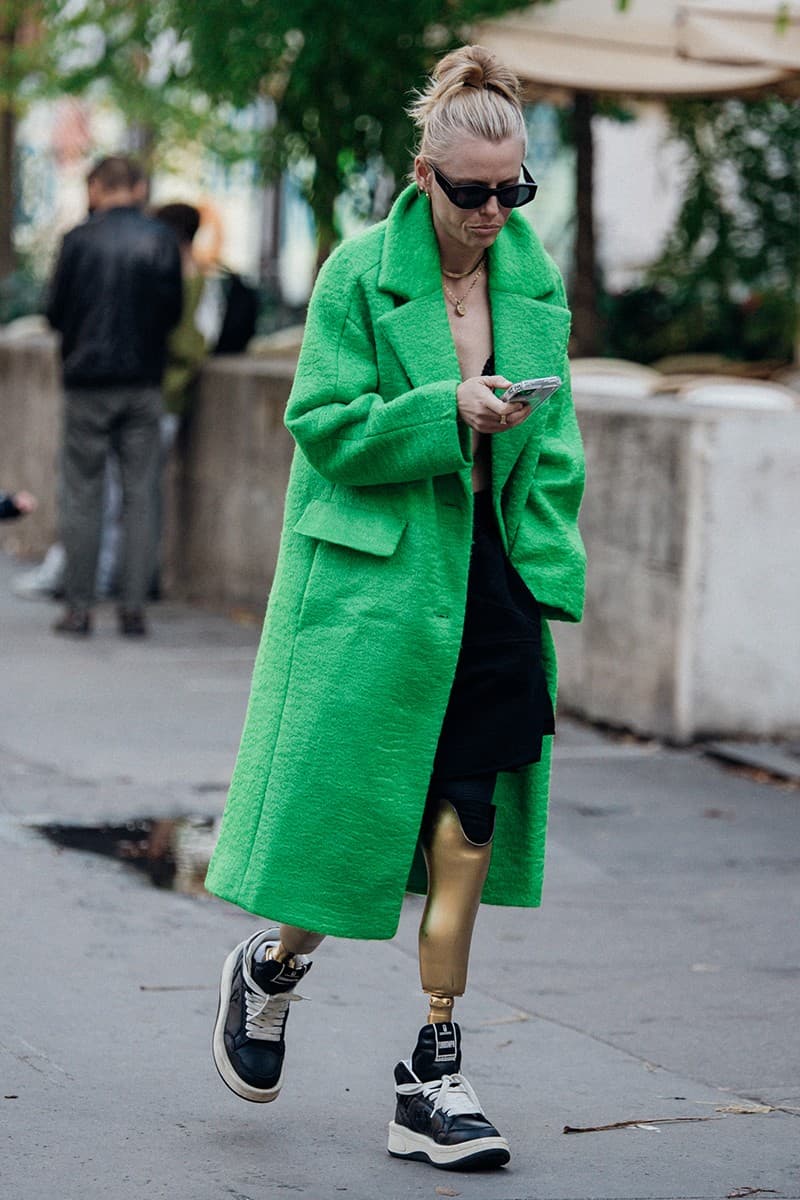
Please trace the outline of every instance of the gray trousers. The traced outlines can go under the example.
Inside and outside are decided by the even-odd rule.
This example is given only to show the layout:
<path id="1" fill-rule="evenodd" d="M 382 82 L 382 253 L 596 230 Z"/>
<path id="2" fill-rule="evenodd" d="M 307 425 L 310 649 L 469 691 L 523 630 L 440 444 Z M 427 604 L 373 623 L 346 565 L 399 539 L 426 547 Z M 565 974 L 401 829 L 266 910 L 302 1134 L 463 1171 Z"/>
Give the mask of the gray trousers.
<path id="1" fill-rule="evenodd" d="M 155 519 L 154 506 L 160 459 L 159 421 L 162 410 L 161 390 L 154 387 L 128 386 L 91 389 L 68 389 L 65 394 L 61 508 L 61 533 L 66 552 L 65 595 L 69 608 L 89 609 L 95 600 L 95 581 L 102 523 L 104 473 L 109 450 L 113 450 L 118 458 L 122 491 L 122 541 L 119 583 L 120 605 L 127 608 L 139 608 L 144 604 L 153 568 Z"/>

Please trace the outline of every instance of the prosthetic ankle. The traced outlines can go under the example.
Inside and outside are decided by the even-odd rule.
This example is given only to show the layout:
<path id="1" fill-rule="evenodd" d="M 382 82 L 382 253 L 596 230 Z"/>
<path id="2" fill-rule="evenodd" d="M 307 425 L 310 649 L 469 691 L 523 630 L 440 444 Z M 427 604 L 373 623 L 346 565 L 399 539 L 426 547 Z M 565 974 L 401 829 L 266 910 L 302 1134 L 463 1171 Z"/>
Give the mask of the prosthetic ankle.
<path id="1" fill-rule="evenodd" d="M 452 1022 L 454 999 L 465 992 L 471 936 L 491 858 L 494 810 L 490 803 L 470 801 L 469 797 L 452 800 L 442 797 L 429 799 L 421 840 L 428 873 L 428 893 L 419 932 L 420 975 L 423 991 L 428 994 L 430 1003 L 428 1023 Z"/>
<path id="2" fill-rule="evenodd" d="M 292 925 L 282 924 L 280 928 L 279 944 L 268 951 L 268 958 L 283 963 L 292 961 L 296 955 L 302 955 L 309 954 L 319 946 L 325 935 L 306 930 Z"/>

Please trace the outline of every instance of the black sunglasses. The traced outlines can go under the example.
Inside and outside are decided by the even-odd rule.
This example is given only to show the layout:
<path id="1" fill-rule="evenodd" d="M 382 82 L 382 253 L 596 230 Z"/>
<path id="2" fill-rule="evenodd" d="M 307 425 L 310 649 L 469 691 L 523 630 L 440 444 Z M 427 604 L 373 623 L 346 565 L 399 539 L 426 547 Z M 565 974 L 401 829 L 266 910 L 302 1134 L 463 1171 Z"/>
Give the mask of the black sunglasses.
<path id="1" fill-rule="evenodd" d="M 435 178 L 449 200 L 460 209 L 470 210 L 482 207 L 492 196 L 496 196 L 500 205 L 505 208 L 516 208 L 529 203 L 535 198 L 538 187 L 523 163 L 522 168 L 525 182 L 505 185 L 498 188 L 492 188 L 479 184 L 453 184 L 432 164 L 430 164 Z"/>

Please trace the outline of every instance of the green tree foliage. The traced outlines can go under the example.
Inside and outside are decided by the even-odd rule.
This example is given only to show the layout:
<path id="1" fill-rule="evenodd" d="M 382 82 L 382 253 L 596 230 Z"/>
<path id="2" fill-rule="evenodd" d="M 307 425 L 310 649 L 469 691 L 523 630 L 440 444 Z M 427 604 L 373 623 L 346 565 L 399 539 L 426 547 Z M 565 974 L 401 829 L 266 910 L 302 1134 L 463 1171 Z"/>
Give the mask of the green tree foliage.
<path id="1" fill-rule="evenodd" d="M 44 4 L 29 0 L 0 0 L 0 282 L 10 275 L 16 266 L 12 234 L 14 195 L 13 180 L 17 122 L 25 102 L 26 86 L 31 79 L 46 73 L 50 65 L 47 41 L 42 35 Z"/>
<path id="2" fill-rule="evenodd" d="M 260 0 L 173 0 L 179 24 L 191 44 L 193 67 L 200 85 L 214 97 L 242 107 L 259 96 L 274 102 L 275 120 L 265 139 L 263 164 L 272 177 L 289 164 L 311 163 L 306 189 L 317 223 L 321 259 L 336 239 L 335 201 L 355 175 L 377 162 L 392 172 L 397 186 L 408 169 L 415 135 L 404 110 L 411 89 L 422 85 L 438 54 L 465 39 L 468 22 L 519 7 L 519 0 L 409 0 L 402 4 L 341 0 L 326 4 L 316 0 L 294 0 L 291 4 Z"/>
<path id="3" fill-rule="evenodd" d="M 619 337 L 638 340 L 639 355 L 648 358 L 689 350 L 716 352 L 743 358 L 790 359 L 800 311 L 800 103 L 774 95 L 757 101 L 700 101 L 676 103 L 671 110 L 672 134 L 683 148 L 686 177 L 683 199 L 677 222 L 643 288 L 616 307 L 614 317 Z M 632 350 L 618 340 L 612 349 L 618 353 Z"/>
<path id="4" fill-rule="evenodd" d="M 17 122 L 34 100 L 68 94 L 108 97 L 126 119 L 129 135 L 127 149 L 136 152 L 148 168 L 168 160 L 176 147 L 193 142 L 211 146 L 219 157 L 232 160 L 259 152 L 253 127 L 236 121 L 230 110 L 215 103 L 195 85 L 188 46 L 171 23 L 173 8 L 170 0 L 155 0 L 149 3 L 129 0 L 0 0 L 0 280 L 16 267 L 13 243 L 14 155 Z"/>
<path id="5" fill-rule="evenodd" d="M 130 132 L 131 149 L 137 152 L 148 168 L 166 160 L 176 147 L 195 141 L 211 145 L 220 157 L 240 157 L 257 149 L 230 119 L 230 112 L 216 108 L 195 83 L 188 46 L 172 23 L 173 9 L 169 0 L 138 4 L 135 0 L 73 0 L 68 4 L 56 4 L 57 16 L 53 30 L 59 65 L 57 85 L 59 91 L 82 95 L 94 90 L 109 98 L 125 118 Z"/>

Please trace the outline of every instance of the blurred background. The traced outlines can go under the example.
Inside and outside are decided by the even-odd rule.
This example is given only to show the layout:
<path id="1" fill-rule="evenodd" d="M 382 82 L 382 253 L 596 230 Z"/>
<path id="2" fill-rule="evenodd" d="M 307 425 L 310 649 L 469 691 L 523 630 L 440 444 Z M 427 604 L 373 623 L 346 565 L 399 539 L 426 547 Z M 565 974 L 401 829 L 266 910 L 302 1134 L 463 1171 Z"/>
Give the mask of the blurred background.
<path id="1" fill-rule="evenodd" d="M 196 250 L 208 259 L 218 256 L 259 283 L 262 291 L 261 328 L 281 322 L 280 309 L 300 308 L 308 297 L 316 264 L 339 238 L 384 215 L 407 172 L 414 138 L 403 108 L 439 53 L 466 39 L 482 40 L 519 73 L 527 87 L 532 164 L 541 188 L 531 219 L 568 278 L 574 300 L 594 295 L 594 312 L 578 312 L 577 349 L 584 353 L 629 354 L 646 363 L 672 353 L 719 353 L 733 358 L 791 360 L 797 325 L 799 171 L 795 150 L 800 123 L 796 84 L 798 43 L 791 6 L 771 0 L 739 4 L 709 6 L 718 26 L 701 38 L 686 17 L 703 6 L 660 0 L 546 0 L 525 8 L 495 0 L 410 4 L 368 14 L 356 3 L 278 5 L 246 0 L 161 0 L 144 6 L 127 0 L 9 1 L 0 16 L 0 166 L 0 322 L 36 311 L 60 235 L 83 216 L 86 167 L 102 153 L 133 153 L 151 175 L 154 204 L 179 197 L 202 206 L 205 222 Z"/>
<path id="2" fill-rule="evenodd" d="M 524 7 L 495 0 L 410 0 L 402 6 L 298 0 L 290 6 L 259 0 L 66 0 L 8 0 L 0 9 L 0 463 L 4 485 L 31 488 L 41 499 L 36 514 L 2 530 L 0 545 L 24 558 L 40 558 L 56 538 L 55 483 L 59 404 L 51 338 L 39 313 L 60 237 L 85 215 L 85 171 L 103 153 L 133 154 L 148 174 L 150 205 L 187 201 L 201 212 L 194 257 L 209 277 L 223 268 L 242 277 L 258 301 L 254 332 L 240 355 L 211 354 L 200 371 L 168 474 L 164 587 L 173 597 L 260 610 L 271 578 L 291 446 L 280 420 L 315 272 L 336 242 L 384 216 L 410 168 L 414 136 L 404 108 L 442 51 L 465 41 L 481 41 L 518 72 L 524 83 L 530 139 L 528 166 L 541 187 L 535 204 L 524 210 L 566 276 L 573 315 L 574 388 L 591 471 L 583 522 L 591 566 L 586 623 L 562 633 L 563 701 L 590 718 L 684 740 L 703 734 L 800 736 L 794 679 L 800 666 L 797 424 L 800 287 L 800 5 L 791 0 L 543 0 Z"/>
<path id="3" fill-rule="evenodd" d="M 499 0 L 0 0 L 0 517 L 24 497 L 20 517 L 0 525 L 0 895 L 8 953 L 0 995 L 4 1194 L 17 1200 L 261 1197 L 284 1193 L 363 1200 L 459 1194 L 479 1200 L 515 1197 L 797 1197 L 800 735 L 800 0 L 547 0 L 521 7 Z M 581 527 L 588 553 L 587 605 L 581 625 L 557 624 L 559 702 L 545 904 L 541 911 L 487 907 L 473 953 L 476 970 L 459 1016 L 476 1048 L 479 1092 L 509 1126 L 515 1174 L 483 1174 L 440 1187 L 382 1153 L 389 1077 L 374 1068 L 406 1051 L 419 906 L 411 899 L 394 942 L 335 940 L 318 959 L 291 1049 L 291 1081 L 265 1122 L 216 1085 L 206 1053 L 220 963 L 241 929 L 242 912 L 163 889 L 200 893 L 229 782 L 276 557 L 293 444 L 282 422 L 315 271 L 337 242 L 383 217 L 405 180 L 414 147 L 405 105 L 445 49 L 472 40 L 490 46 L 524 81 L 536 202 L 522 209 L 565 274 L 573 317 L 571 381 L 588 464 Z M 117 636 L 113 569 L 120 500 L 110 456 L 93 637 L 54 637 L 50 625 L 64 585 L 58 514 L 63 402 L 57 340 L 42 312 L 61 237 L 87 217 L 87 171 L 107 154 L 133 155 L 144 171 L 147 210 L 199 216 L 199 232 L 180 262 L 198 305 L 164 384 L 176 404 L 163 455 L 163 531 L 148 637 Z"/>

